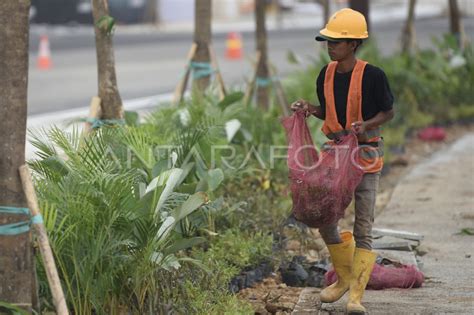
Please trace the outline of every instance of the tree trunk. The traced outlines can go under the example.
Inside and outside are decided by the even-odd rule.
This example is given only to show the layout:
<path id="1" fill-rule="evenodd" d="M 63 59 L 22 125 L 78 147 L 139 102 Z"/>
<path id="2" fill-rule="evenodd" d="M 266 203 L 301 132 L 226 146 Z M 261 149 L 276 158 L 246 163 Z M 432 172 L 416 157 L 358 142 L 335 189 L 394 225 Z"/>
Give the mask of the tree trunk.
<path id="1" fill-rule="evenodd" d="M 123 110 L 122 101 L 118 89 L 115 68 L 115 60 L 113 48 L 112 35 L 108 31 L 106 27 L 99 27 L 98 23 L 101 18 L 105 16 L 109 16 L 108 4 L 108 0 L 92 0 L 93 10 L 93 15 L 94 23 L 98 71 L 98 93 L 101 100 L 102 115 L 102 119 L 123 119 Z"/>
<path id="2" fill-rule="evenodd" d="M 415 47 L 415 37 L 414 18 L 414 14 L 416 2 L 416 0 L 410 0 L 409 2 L 408 15 L 403 31 L 401 38 L 402 42 L 402 52 L 407 54 L 412 53 Z"/>
<path id="3" fill-rule="evenodd" d="M 323 19 L 323 23 L 322 28 L 325 28 L 326 25 L 329 20 L 330 16 L 330 0 L 321 0 L 321 5 L 323 6 L 324 14 Z"/>
<path id="4" fill-rule="evenodd" d="M 450 32 L 456 37 L 458 44 L 458 46 L 462 48 L 464 44 L 465 40 L 464 36 L 465 36 L 463 27 L 462 25 L 461 16 L 458 5 L 457 0 L 449 0 L 450 22 Z"/>
<path id="5" fill-rule="evenodd" d="M 158 10 L 158 0 L 147 0 L 147 3 L 144 16 L 144 21 L 145 23 L 156 24 L 159 22 L 158 19 L 157 8 Z"/>
<path id="6" fill-rule="evenodd" d="M 197 50 L 193 60 L 194 62 L 208 63 L 210 69 L 210 58 L 209 45 L 211 41 L 211 24 L 212 0 L 195 0 L 195 25 L 194 40 L 197 45 Z M 198 77 L 193 82 L 193 91 L 203 93 L 210 83 L 210 75 L 204 75 L 199 77 Z M 205 72 L 206 68 L 200 68 Z M 199 70 L 198 68 L 193 70 Z"/>
<path id="7" fill-rule="evenodd" d="M 370 30 L 370 26 L 369 11 L 370 11 L 369 0 L 350 0 L 349 3 L 350 8 L 359 12 L 363 14 L 366 20 L 368 30 Z"/>
<path id="8" fill-rule="evenodd" d="M 257 104 L 262 107 L 266 109 L 269 105 L 269 86 L 268 82 L 269 77 L 267 43 L 267 35 L 265 23 L 265 16 L 266 0 L 256 0 L 255 3 L 256 31 L 256 45 L 257 49 L 260 53 L 260 60 L 257 66 Z"/>
<path id="9" fill-rule="evenodd" d="M 21 207 L 27 207 L 18 170 L 25 160 L 25 151 L 27 100 L 29 25 L 29 18 L 30 0 L 1 0 L 0 5 L 0 115 L 2 122 L 0 126 L 0 145 L 1 149 L 0 162 L 0 206 Z M 34 282 L 32 277 L 34 265 L 31 248 L 30 233 L 25 233 L 14 236 L 0 236 L 0 301 L 6 301 L 20 306 L 30 311 L 31 309 Z M 27 215 L 9 215 L 0 213 L 0 225 L 29 220 Z"/>

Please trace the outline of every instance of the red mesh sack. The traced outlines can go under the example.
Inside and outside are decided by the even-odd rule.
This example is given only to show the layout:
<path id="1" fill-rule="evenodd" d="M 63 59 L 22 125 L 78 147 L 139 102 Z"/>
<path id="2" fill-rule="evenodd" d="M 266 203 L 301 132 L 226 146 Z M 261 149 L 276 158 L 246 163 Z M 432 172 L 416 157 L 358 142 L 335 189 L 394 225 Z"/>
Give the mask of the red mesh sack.
<path id="1" fill-rule="evenodd" d="M 345 210 L 352 200 L 354 191 L 361 180 L 364 173 L 361 167 L 356 163 L 358 154 L 358 144 L 356 135 L 351 133 L 338 139 L 337 145 L 333 142 L 319 154 L 315 148 L 309 129 L 306 123 L 306 114 L 302 111 L 297 111 L 293 115 L 282 120 L 282 124 L 286 131 L 288 143 L 288 162 L 290 185 L 293 204 L 292 210 L 296 219 L 311 227 L 316 228 L 335 223 L 344 216 Z"/>
<path id="2" fill-rule="evenodd" d="M 421 287 L 424 280 L 424 274 L 415 267 L 417 266 L 400 264 L 394 265 L 383 265 L 375 264 L 366 288 L 374 290 L 379 290 L 389 288 L 416 288 Z M 325 274 L 325 281 L 327 286 L 328 286 L 337 281 L 337 275 L 334 269 L 332 269 Z"/>
<path id="3" fill-rule="evenodd" d="M 441 141 L 445 140 L 446 137 L 446 133 L 444 128 L 440 127 L 428 127 L 423 129 L 418 132 L 418 138 L 424 141 Z"/>

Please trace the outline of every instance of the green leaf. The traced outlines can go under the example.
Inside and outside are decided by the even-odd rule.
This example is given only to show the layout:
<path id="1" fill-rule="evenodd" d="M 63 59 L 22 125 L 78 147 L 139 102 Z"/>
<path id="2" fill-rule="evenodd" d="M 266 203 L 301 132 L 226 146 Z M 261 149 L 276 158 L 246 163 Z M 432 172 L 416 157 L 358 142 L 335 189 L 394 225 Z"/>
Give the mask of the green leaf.
<path id="1" fill-rule="evenodd" d="M 240 128 L 239 130 L 243 136 L 246 142 L 248 142 L 252 141 L 253 137 L 251 132 L 245 128 Z"/>
<path id="2" fill-rule="evenodd" d="M 126 124 L 130 126 L 138 126 L 139 122 L 139 116 L 137 112 L 133 111 L 125 111 L 124 113 Z"/>
<path id="3" fill-rule="evenodd" d="M 181 175 L 178 180 L 178 185 L 181 185 L 184 181 L 188 175 L 189 175 L 195 164 L 193 161 L 182 166 L 182 169 L 183 171 Z"/>
<path id="4" fill-rule="evenodd" d="M 465 235 L 474 236 L 474 228 L 464 228 L 458 233 L 456 234 L 458 235 Z"/>
<path id="5" fill-rule="evenodd" d="M 239 101 L 244 97 L 244 93 L 239 91 L 227 95 L 223 100 L 218 103 L 218 107 L 222 109 L 223 109 L 230 105 Z"/>
<path id="6" fill-rule="evenodd" d="M 195 192 L 206 192 L 209 188 L 209 184 L 207 178 L 202 178 L 197 184 L 195 188 Z"/>
<path id="7" fill-rule="evenodd" d="M 205 167 L 206 166 L 199 163 L 197 163 L 196 166 L 196 174 L 198 178 L 202 180 L 203 179 L 207 180 L 207 171 Z"/>
<path id="8" fill-rule="evenodd" d="M 0 301 L 0 314 L 11 315 L 28 315 L 29 313 L 22 309 L 12 304 Z"/>
<path id="9" fill-rule="evenodd" d="M 178 270 L 181 267 L 181 265 L 175 255 L 166 255 L 160 252 L 153 252 L 151 256 L 150 257 L 151 262 L 159 267 L 168 271 L 172 271 L 172 269 Z"/>
<path id="10" fill-rule="evenodd" d="M 224 175 L 223 171 L 219 168 L 215 168 L 217 169 L 212 169 L 208 171 L 208 180 L 209 190 L 213 191 L 221 184 L 224 179 Z"/>
<path id="11" fill-rule="evenodd" d="M 37 150 L 36 154 L 38 157 L 43 159 L 48 157 L 58 155 L 55 148 L 50 141 L 45 139 L 49 133 L 44 129 L 28 129 L 28 135 L 31 139 L 29 141 Z"/>
<path id="12" fill-rule="evenodd" d="M 203 237 L 195 237 L 191 238 L 185 239 L 180 239 L 172 243 L 174 244 L 168 247 L 164 250 L 164 255 L 174 254 L 181 250 L 183 250 L 203 243 L 207 240 Z"/>
<path id="13" fill-rule="evenodd" d="M 200 207 L 208 201 L 208 195 L 203 192 L 197 192 L 189 197 L 181 206 L 174 210 L 172 215 L 175 219 L 177 223 L 179 221 L 190 214 Z"/>
<path id="14" fill-rule="evenodd" d="M 160 175 L 157 179 L 156 177 L 157 182 L 156 186 L 163 186 L 163 181 L 166 177 L 166 183 L 164 188 L 160 195 L 157 205 L 155 209 L 155 215 L 159 213 L 160 209 L 178 184 L 182 174 L 184 170 L 176 168 L 170 170 L 165 173 L 167 174 Z M 148 187 L 147 190 L 148 192 Z"/>
<path id="15" fill-rule="evenodd" d="M 128 128 L 125 133 L 121 136 L 121 140 L 130 148 L 138 159 L 147 169 L 151 170 L 156 163 L 156 161 L 153 148 L 154 148 L 154 144 L 149 136 L 144 129 L 134 128 Z"/>
<path id="16" fill-rule="evenodd" d="M 164 159 L 159 161 L 153 166 L 152 173 L 152 177 L 155 178 L 168 169 L 170 162 L 168 159 Z"/>
<path id="17" fill-rule="evenodd" d="M 201 231 L 203 231 L 209 235 L 210 236 L 215 236 L 219 235 L 218 233 L 208 230 L 210 229 L 202 228 Z"/>
<path id="18" fill-rule="evenodd" d="M 167 237 L 169 234 L 173 229 L 177 220 L 174 217 L 170 216 L 168 217 L 167 217 L 160 227 L 160 228 L 157 233 L 156 238 L 160 243 L 161 243 L 165 242 Z"/>
<path id="19" fill-rule="evenodd" d="M 144 197 L 146 194 L 147 185 L 145 183 L 142 182 L 138 183 L 138 185 L 139 195 L 140 199 Z"/>
<path id="20" fill-rule="evenodd" d="M 227 139 L 229 143 L 231 142 L 233 138 L 239 130 L 241 128 L 242 124 L 238 119 L 234 119 L 227 121 L 225 124 L 225 129 L 227 137 Z"/>
<path id="21" fill-rule="evenodd" d="M 298 65 L 301 64 L 300 57 L 299 57 L 291 50 L 290 49 L 287 53 L 287 60 L 290 64 L 294 64 Z"/>
<path id="22" fill-rule="evenodd" d="M 174 268 L 174 270 L 178 270 L 181 266 L 181 265 L 179 262 L 178 258 L 173 255 L 167 255 L 169 256 L 165 256 L 162 262 L 160 267 L 161 267 L 166 270 L 171 272 Z"/>
<path id="23" fill-rule="evenodd" d="M 69 170 L 63 160 L 55 156 L 51 156 L 51 157 L 46 158 L 41 161 L 44 165 L 47 168 L 51 171 L 58 173 L 60 176 L 64 176 L 68 174 Z"/>
<path id="24" fill-rule="evenodd" d="M 103 15 L 105 16 L 100 17 L 96 24 L 97 27 L 102 30 L 106 32 L 106 34 L 110 36 L 113 33 L 115 24 L 115 19 L 112 17 L 108 15 Z"/>
<path id="25" fill-rule="evenodd" d="M 182 193 L 188 194 L 190 195 L 198 191 L 197 189 L 196 191 L 197 184 L 196 182 L 188 184 L 184 183 L 179 186 L 176 191 Z"/>
<path id="26" fill-rule="evenodd" d="M 189 257 L 181 257 L 183 258 L 179 258 L 179 262 L 180 261 L 188 262 L 200 268 L 208 274 L 211 274 L 212 271 L 205 265 L 200 261 Z"/>

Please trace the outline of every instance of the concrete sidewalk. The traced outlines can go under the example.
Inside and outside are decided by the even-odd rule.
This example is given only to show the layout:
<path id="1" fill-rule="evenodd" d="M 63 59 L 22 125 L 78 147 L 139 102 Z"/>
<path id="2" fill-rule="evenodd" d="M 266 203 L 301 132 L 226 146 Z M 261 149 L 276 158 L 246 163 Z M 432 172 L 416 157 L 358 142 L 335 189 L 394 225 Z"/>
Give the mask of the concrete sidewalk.
<path id="1" fill-rule="evenodd" d="M 375 220 L 376 227 L 410 231 L 419 233 L 425 236 L 421 244 L 428 253 L 421 258 L 426 279 L 422 288 L 405 290 L 395 289 L 377 291 L 367 290 L 364 297 L 363 302 L 370 314 L 474 314 L 474 236 L 459 234 L 462 228 L 474 228 L 474 133 L 466 135 L 450 146 L 440 151 L 427 160 L 414 167 L 398 184 L 387 207 Z M 343 314 L 348 295 L 334 305 L 324 304 L 321 314 Z"/>

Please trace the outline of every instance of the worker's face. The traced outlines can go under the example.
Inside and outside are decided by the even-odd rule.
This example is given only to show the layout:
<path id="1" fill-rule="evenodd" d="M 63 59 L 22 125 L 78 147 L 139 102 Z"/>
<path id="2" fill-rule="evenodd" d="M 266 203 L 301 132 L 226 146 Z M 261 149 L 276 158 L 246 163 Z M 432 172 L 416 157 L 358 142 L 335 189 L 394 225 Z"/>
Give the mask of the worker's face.
<path id="1" fill-rule="evenodd" d="M 343 41 L 337 42 L 331 41 L 327 41 L 328 53 L 332 61 L 341 61 L 352 55 L 354 52 L 356 43 L 353 41 Z"/>

